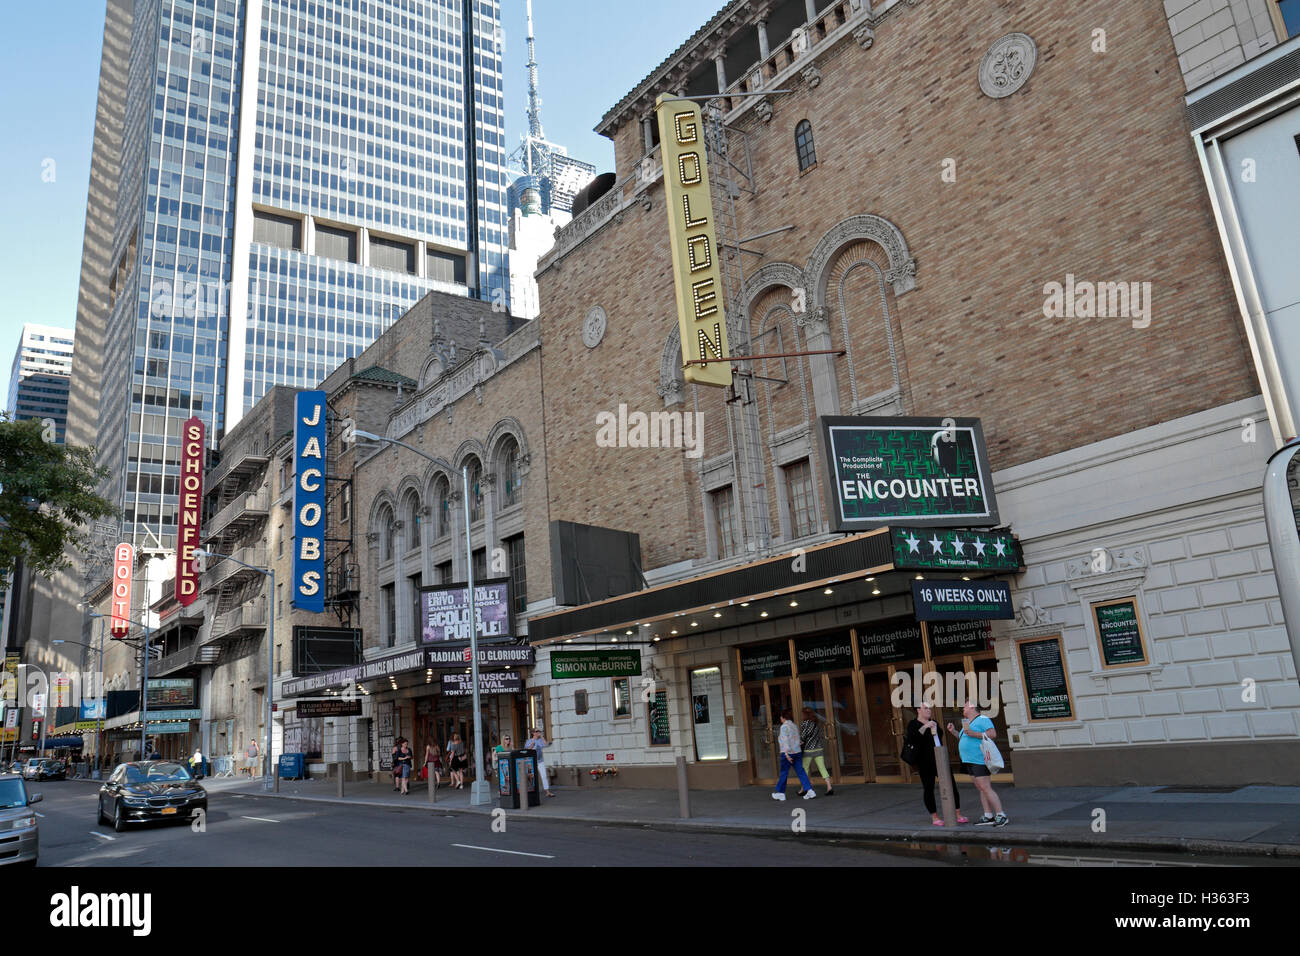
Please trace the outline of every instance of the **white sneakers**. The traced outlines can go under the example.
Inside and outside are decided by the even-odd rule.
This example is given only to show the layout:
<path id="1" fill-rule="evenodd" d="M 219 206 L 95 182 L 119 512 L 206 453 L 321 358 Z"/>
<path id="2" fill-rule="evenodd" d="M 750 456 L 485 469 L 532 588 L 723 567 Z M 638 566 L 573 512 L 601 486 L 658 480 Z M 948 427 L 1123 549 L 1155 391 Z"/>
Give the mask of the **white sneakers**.
<path id="1" fill-rule="evenodd" d="M 775 800 L 784 802 L 786 799 L 786 795 L 783 793 L 774 792 L 771 797 Z"/>
<path id="2" fill-rule="evenodd" d="M 774 800 L 780 801 L 784 802 L 787 798 L 785 793 L 781 792 L 774 792 L 771 795 Z M 809 800 L 815 798 L 816 796 L 815 790 L 810 789 L 802 795 L 804 800 Z"/>
<path id="3" fill-rule="evenodd" d="M 814 789 L 811 788 L 803 795 L 803 799 L 808 800 L 812 799 L 816 797 L 816 793 Z"/>

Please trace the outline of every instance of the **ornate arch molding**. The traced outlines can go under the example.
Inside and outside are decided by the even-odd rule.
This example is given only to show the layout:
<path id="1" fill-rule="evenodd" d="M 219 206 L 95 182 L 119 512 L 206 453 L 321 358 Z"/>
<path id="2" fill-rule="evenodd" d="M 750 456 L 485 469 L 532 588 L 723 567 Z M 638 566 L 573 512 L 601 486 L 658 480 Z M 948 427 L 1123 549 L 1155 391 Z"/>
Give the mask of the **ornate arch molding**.
<path id="1" fill-rule="evenodd" d="M 435 382 L 445 374 L 446 366 L 442 356 L 438 354 L 434 354 L 427 359 L 423 367 L 419 380 L 418 388 L 421 392 Z"/>
<path id="2" fill-rule="evenodd" d="M 420 479 L 408 475 L 400 483 L 395 498 L 399 507 L 404 507 L 409 496 L 413 494 L 420 508 L 424 506 L 426 502 L 425 496 L 421 489 Z"/>
<path id="3" fill-rule="evenodd" d="M 807 289 L 807 273 L 792 264 L 781 262 L 774 262 L 765 265 L 747 280 L 742 291 L 742 301 L 747 312 L 752 309 L 754 302 L 763 294 L 775 286 L 783 286 L 792 290 Z"/>
<path id="4" fill-rule="evenodd" d="M 685 383 L 682 368 L 682 350 L 679 327 L 674 323 L 661 357 L 660 379 L 657 392 L 664 402 L 665 407 L 682 404 L 685 397 Z"/>
<path id="5" fill-rule="evenodd" d="M 423 499 L 430 508 L 434 505 L 434 490 L 439 477 L 446 477 L 450 485 L 452 470 L 451 464 L 439 456 L 436 464 L 428 463 L 422 478 L 422 486 L 424 490 Z"/>
<path id="6" fill-rule="evenodd" d="M 837 254 L 847 245 L 862 240 L 871 240 L 883 248 L 889 261 L 889 270 L 884 277 L 892 286 L 896 296 L 900 296 L 914 289 L 917 264 L 910 252 L 901 231 L 891 222 L 881 217 L 867 214 L 850 217 L 840 222 L 829 231 L 815 249 L 804 271 L 816 284 L 816 301 L 808 305 L 825 306 L 830 269 Z"/>
<path id="7" fill-rule="evenodd" d="M 524 428 L 518 420 L 512 417 L 501 420 L 491 431 L 485 445 L 490 455 L 490 461 L 485 462 L 485 468 L 491 468 L 494 472 L 499 464 L 497 458 L 500 444 L 505 437 L 513 437 L 518 445 L 520 459 L 525 461 L 530 458 L 530 454 Z"/>
<path id="8" fill-rule="evenodd" d="M 458 447 L 452 459 L 454 466 L 453 470 L 458 476 L 467 458 L 472 455 L 478 458 L 484 474 L 488 474 L 488 458 L 483 445 L 476 440 L 471 439 L 464 442 Z"/>
<path id="9" fill-rule="evenodd" d="M 376 496 L 372 504 L 368 520 L 369 533 L 382 533 L 383 529 L 382 520 L 385 510 L 391 511 L 396 521 L 398 514 L 398 507 L 391 493 L 386 490 Z"/>

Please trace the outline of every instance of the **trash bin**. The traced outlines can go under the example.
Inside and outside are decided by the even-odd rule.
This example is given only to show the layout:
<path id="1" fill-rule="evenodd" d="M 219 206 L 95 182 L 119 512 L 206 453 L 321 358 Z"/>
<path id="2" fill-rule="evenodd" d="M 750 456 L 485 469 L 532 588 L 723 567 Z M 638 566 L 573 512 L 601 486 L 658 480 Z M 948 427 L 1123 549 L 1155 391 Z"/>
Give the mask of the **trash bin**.
<path id="1" fill-rule="evenodd" d="M 306 775 L 305 755 L 300 753 L 294 754 L 282 754 L 278 761 L 280 779 L 297 780 L 305 779 Z"/>
<path id="2" fill-rule="evenodd" d="M 521 796 L 525 796 L 529 807 L 540 805 L 539 775 L 537 769 L 536 751 L 531 750 L 515 750 L 498 754 L 497 767 L 497 783 L 500 807 L 504 809 L 520 809 Z"/>

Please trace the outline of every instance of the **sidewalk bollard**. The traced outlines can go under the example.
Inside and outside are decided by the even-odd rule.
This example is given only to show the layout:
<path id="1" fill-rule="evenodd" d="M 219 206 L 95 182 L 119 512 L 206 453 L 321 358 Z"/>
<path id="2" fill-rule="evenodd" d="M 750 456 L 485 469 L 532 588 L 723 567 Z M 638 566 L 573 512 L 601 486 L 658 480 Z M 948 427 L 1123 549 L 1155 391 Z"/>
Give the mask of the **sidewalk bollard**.
<path id="1" fill-rule="evenodd" d="M 430 772 L 427 779 L 428 793 L 428 801 L 431 805 L 436 803 L 436 776 L 434 773 Z"/>
<path id="2" fill-rule="evenodd" d="M 273 769 L 274 779 L 274 793 L 280 793 L 280 776 L 278 767 L 278 763 Z"/>
<path id="3" fill-rule="evenodd" d="M 676 759 L 679 800 L 679 815 L 681 819 L 689 819 L 691 815 L 686 758 L 679 755 Z"/>
<path id="4" fill-rule="evenodd" d="M 337 797 L 342 799 L 345 795 L 345 781 L 344 772 L 345 764 L 340 763 L 336 764 L 337 784 Z"/>
<path id="5" fill-rule="evenodd" d="M 957 826 L 957 817 L 954 797 L 955 791 L 947 750 L 945 746 L 940 745 L 935 748 L 935 757 L 942 815 L 946 827 L 953 828 Z"/>

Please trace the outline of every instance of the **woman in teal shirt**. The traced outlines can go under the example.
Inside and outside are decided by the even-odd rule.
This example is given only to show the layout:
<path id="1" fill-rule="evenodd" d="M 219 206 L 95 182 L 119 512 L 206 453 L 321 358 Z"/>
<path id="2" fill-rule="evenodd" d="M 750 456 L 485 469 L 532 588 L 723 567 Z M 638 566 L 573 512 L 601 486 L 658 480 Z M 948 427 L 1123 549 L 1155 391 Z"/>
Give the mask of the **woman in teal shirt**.
<path id="1" fill-rule="evenodd" d="M 985 812 L 976 826 L 1004 826 L 1010 821 L 992 787 L 990 770 L 986 765 L 981 748 L 981 737 L 987 736 L 991 739 L 996 737 L 993 721 L 979 712 L 979 706 L 974 699 L 967 698 L 963 710 L 962 728 L 959 732 L 951 722 L 947 726 L 948 730 L 959 738 L 959 755 L 965 771 L 973 780 Z"/>

